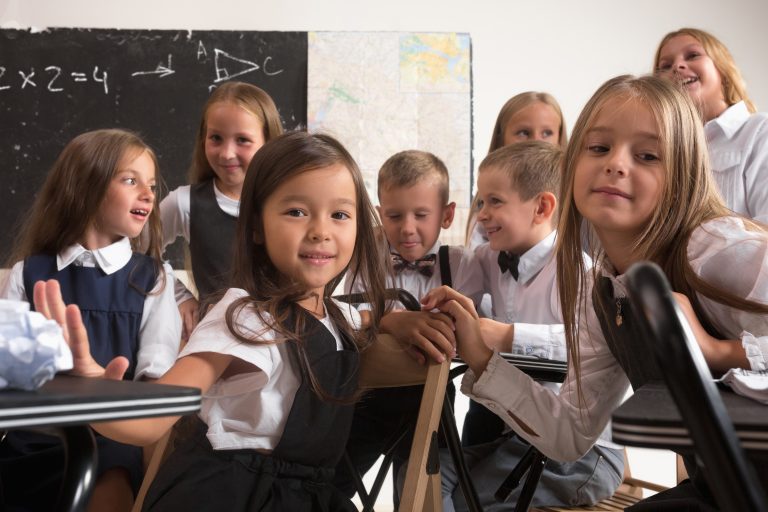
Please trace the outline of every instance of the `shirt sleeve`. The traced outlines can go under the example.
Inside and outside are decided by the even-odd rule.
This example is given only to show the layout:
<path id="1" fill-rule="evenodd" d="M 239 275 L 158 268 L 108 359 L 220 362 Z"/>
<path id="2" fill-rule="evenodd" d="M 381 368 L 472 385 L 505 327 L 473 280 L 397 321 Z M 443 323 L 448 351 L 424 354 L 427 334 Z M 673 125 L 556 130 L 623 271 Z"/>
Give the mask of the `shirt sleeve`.
<path id="1" fill-rule="evenodd" d="M 176 240 L 179 236 L 183 236 L 186 241 L 189 241 L 190 235 L 189 225 L 190 209 L 190 186 L 182 186 L 170 192 L 162 201 L 159 208 L 162 227 L 163 241 L 162 245 L 163 249 Z"/>
<path id="2" fill-rule="evenodd" d="M 0 291 L 0 298 L 9 300 L 28 301 L 23 281 L 23 270 L 24 262 L 20 261 L 13 265 L 13 267 L 5 274 Z"/>
<path id="3" fill-rule="evenodd" d="M 164 264 L 165 276 L 159 276 L 154 289 L 145 299 L 143 312 L 139 335 L 140 348 L 138 353 L 135 379 L 146 378 L 156 379 L 163 375 L 175 362 L 179 349 L 181 334 L 181 321 L 174 295 L 174 280 L 173 271 L 169 264 Z"/>
<path id="4" fill-rule="evenodd" d="M 577 387 L 572 364 L 559 394 L 539 384 L 495 353 L 491 359 L 485 371 L 478 377 L 469 369 L 462 380 L 462 391 L 497 414 L 519 435 L 535 446 L 548 457 L 560 461 L 575 461 L 588 451 L 600 436 L 608 422 L 612 413 L 621 402 L 629 386 L 629 381 L 620 366 L 611 353 L 601 333 L 594 311 L 587 313 L 588 324 L 582 325 L 580 340 L 581 390 Z M 586 325 L 593 326 L 585 333 Z"/>
<path id="5" fill-rule="evenodd" d="M 563 324 L 535 324 L 514 322 L 514 333 L 512 349 L 512 353 L 521 355 L 532 356 L 560 361 L 567 361 L 567 352 L 565 344 L 565 336 Z"/>
<path id="6" fill-rule="evenodd" d="M 460 246 L 451 246 L 449 250 L 453 283 L 453 288 L 460 293 L 472 299 L 476 306 L 480 303 L 484 292 L 483 283 L 483 271 L 478 259 L 475 255 L 474 251 Z"/>

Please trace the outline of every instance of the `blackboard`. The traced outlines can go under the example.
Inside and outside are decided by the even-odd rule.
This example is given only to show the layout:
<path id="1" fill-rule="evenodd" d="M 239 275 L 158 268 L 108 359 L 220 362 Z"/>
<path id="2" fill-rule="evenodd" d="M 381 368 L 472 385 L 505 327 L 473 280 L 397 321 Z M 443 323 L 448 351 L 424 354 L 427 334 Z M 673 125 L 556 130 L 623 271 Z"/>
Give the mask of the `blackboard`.
<path id="1" fill-rule="evenodd" d="M 6 224 L 0 230 L 0 258 L 5 262 L 11 249 L 13 235 L 55 159 L 66 143 L 79 133 L 97 128 L 122 127 L 138 131 L 157 153 L 163 178 L 170 189 L 184 184 L 203 104 L 214 86 L 227 80 L 239 80 L 255 84 L 268 92 L 276 102 L 286 130 L 307 125 L 307 32 L 262 32 L 82 29 L 57 28 L 39 32 L 0 29 L 0 215 Z M 178 247 L 168 253 L 175 268 L 183 267 L 183 261 Z"/>

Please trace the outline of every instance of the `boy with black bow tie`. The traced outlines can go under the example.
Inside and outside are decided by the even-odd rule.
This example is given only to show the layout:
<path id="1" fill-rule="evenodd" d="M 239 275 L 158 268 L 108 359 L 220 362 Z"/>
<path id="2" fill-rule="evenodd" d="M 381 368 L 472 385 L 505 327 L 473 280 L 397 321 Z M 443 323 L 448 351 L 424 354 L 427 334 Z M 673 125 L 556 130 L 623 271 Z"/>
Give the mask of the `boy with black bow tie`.
<path id="1" fill-rule="evenodd" d="M 449 176 L 445 164 L 436 156 L 425 151 L 409 150 L 395 154 L 385 162 L 379 172 L 378 181 L 379 211 L 392 269 L 387 278 L 387 287 L 404 289 L 418 299 L 434 288 L 447 285 L 479 301 L 482 279 L 480 267 L 475 264 L 472 252 L 464 247 L 442 245 L 438 240 L 441 230 L 450 227 L 454 217 L 455 203 L 449 201 Z M 398 428 L 399 423 L 413 420 L 417 414 L 422 391 L 420 386 L 372 390 L 357 406 L 347 451 L 358 471 L 363 474 L 375 463 L 385 442 Z M 396 307 L 381 319 L 380 331 L 393 335 L 413 357 L 423 364 L 430 358 L 440 361 L 455 354 L 455 341 L 452 321 L 444 313 L 423 311 L 413 312 Z M 337 469 L 336 486 L 352 495 L 355 491 L 346 467 L 342 462 Z M 395 469 L 406 460 L 410 443 L 404 442 L 403 453 L 395 456 Z M 352 285 L 346 292 L 362 292 L 357 285 Z M 366 305 L 361 305 L 361 317 L 366 320 Z"/>
<path id="2" fill-rule="evenodd" d="M 497 351 L 564 361 L 567 357 L 556 279 L 556 231 L 562 159 L 562 148 L 538 140 L 510 144 L 491 153 L 480 164 L 478 178 L 478 220 L 486 230 L 489 241 L 475 248 L 474 263 L 482 269 L 483 291 L 491 295 L 491 318 L 480 318 L 482 336 L 487 345 Z M 476 485 L 481 504 L 485 510 L 514 510 L 517 493 L 504 503 L 496 503 L 494 493 L 527 450 L 527 444 L 514 436 L 503 435 L 504 423 L 494 414 L 472 400 L 464 422 L 462 438 L 466 459 Z M 580 503 L 584 495 L 610 495 L 622 479 L 623 451 L 611 443 L 601 442 L 577 462 L 566 464 L 548 460 L 537 487 L 533 505 L 566 505 Z M 451 460 L 441 449 L 441 467 L 444 511 L 467 510 Z M 555 383 L 542 383 L 556 387 Z"/>

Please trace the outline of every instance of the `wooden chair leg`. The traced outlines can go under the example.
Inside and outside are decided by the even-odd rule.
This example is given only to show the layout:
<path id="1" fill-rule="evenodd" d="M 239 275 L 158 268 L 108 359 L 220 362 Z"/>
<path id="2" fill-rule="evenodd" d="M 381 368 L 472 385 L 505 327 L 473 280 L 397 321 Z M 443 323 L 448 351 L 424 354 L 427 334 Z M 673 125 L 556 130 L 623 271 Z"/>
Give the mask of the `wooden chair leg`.
<path id="1" fill-rule="evenodd" d="M 442 509 L 439 466 L 431 468 L 429 475 L 427 468 L 430 451 L 433 441 L 436 443 L 437 433 L 449 372 L 449 360 L 429 365 L 417 422 L 407 467 L 400 509 L 406 511 L 438 511 Z M 425 503 L 427 494 L 431 495 L 429 506 Z M 434 446 L 433 450 L 438 448 Z"/>

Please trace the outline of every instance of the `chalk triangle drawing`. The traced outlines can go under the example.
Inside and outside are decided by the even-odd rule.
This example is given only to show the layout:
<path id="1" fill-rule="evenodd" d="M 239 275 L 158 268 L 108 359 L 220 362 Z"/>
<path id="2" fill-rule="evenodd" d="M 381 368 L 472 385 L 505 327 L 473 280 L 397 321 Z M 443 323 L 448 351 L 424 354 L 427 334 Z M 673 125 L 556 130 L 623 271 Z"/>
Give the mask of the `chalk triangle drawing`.
<path id="1" fill-rule="evenodd" d="M 235 57 L 219 49 L 215 48 L 215 58 L 216 78 L 215 83 L 234 78 L 259 69 L 259 65 L 247 60 Z M 234 65 L 236 69 L 240 68 L 240 71 L 232 72 L 228 66 Z"/>

